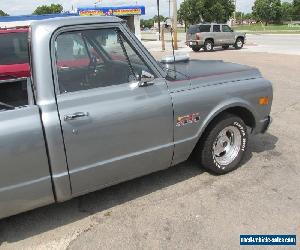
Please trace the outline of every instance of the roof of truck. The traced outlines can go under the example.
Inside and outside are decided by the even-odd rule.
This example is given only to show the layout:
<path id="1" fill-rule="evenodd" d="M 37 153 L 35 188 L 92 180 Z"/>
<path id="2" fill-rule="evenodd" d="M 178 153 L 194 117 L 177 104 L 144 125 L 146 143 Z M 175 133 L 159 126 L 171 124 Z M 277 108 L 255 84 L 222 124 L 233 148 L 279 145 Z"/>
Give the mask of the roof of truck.
<path id="1" fill-rule="evenodd" d="M 59 28 L 60 27 L 75 25 L 93 24 L 110 23 L 117 23 L 125 21 L 117 17 L 111 16 L 90 16 L 86 17 L 80 16 L 73 16 L 71 17 L 61 17 L 43 20 L 35 21 L 29 26 L 35 27 L 43 25 Z"/>

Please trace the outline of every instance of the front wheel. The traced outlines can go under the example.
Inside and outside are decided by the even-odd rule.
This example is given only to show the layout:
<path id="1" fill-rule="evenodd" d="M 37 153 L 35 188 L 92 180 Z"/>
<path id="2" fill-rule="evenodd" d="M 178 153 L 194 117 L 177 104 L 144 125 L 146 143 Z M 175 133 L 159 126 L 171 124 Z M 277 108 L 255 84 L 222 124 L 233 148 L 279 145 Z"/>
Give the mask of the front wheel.
<path id="1" fill-rule="evenodd" d="M 212 40 L 206 40 L 204 44 L 204 50 L 207 52 L 212 52 L 214 48 L 214 44 Z"/>
<path id="2" fill-rule="evenodd" d="M 234 170 L 238 167 L 244 155 L 248 145 L 248 139 L 247 128 L 245 124 L 242 119 L 236 116 L 229 114 L 225 114 L 218 119 L 213 122 L 207 129 L 200 143 L 195 150 L 196 156 L 202 166 L 208 170 L 214 173 L 219 174 L 225 174 Z"/>
<path id="3" fill-rule="evenodd" d="M 235 49 L 242 49 L 244 45 L 244 42 L 242 38 L 237 38 L 237 39 L 234 45 Z"/>

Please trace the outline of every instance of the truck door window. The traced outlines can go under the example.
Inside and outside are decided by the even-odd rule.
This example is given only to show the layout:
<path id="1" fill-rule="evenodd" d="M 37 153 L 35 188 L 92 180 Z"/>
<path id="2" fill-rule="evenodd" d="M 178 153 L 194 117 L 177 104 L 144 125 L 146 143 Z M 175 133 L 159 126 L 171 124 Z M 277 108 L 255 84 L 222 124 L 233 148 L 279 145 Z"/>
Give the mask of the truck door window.
<path id="1" fill-rule="evenodd" d="M 223 25 L 222 27 L 222 31 L 225 32 L 232 32 L 232 29 L 227 25 Z"/>
<path id="2" fill-rule="evenodd" d="M 220 25 L 214 25 L 213 28 L 213 32 L 221 32 Z"/>
<path id="3" fill-rule="evenodd" d="M 56 44 L 56 60 L 58 75 L 58 82 L 61 93 L 72 92 L 127 83 L 137 79 L 137 76 L 144 70 L 153 74 L 129 43 L 121 32 L 116 29 L 101 29 L 97 30 L 86 30 L 63 33 L 57 37 Z"/>
<path id="4" fill-rule="evenodd" d="M 66 34 L 63 36 L 59 36 L 57 40 L 57 64 L 59 69 L 67 69 L 72 67 L 76 68 L 77 67 L 87 67 L 90 63 L 90 57 L 89 57 L 87 48 L 80 34 Z"/>
<path id="5" fill-rule="evenodd" d="M 211 26 L 212 25 L 200 25 L 199 27 L 199 31 L 202 32 L 210 32 Z"/>
<path id="6" fill-rule="evenodd" d="M 27 80 L 25 79 L 18 79 L 14 80 L 0 81 L 0 112 L 8 110 L 14 110 L 14 109 L 23 107 L 29 104 L 28 98 L 27 85 Z"/>

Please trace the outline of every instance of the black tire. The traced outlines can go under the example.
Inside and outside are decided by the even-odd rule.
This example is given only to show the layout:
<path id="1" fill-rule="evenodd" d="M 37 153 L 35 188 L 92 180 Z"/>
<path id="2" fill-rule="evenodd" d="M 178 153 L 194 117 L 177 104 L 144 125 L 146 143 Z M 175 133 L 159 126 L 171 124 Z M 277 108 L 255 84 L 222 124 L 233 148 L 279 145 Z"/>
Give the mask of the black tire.
<path id="1" fill-rule="evenodd" d="M 194 52 L 199 52 L 201 48 L 202 47 L 197 47 L 193 46 L 192 49 Z"/>
<path id="2" fill-rule="evenodd" d="M 240 38 L 237 38 L 235 43 L 234 46 L 235 49 L 242 49 L 244 45 L 244 40 L 243 39 L 239 37 Z"/>
<path id="3" fill-rule="evenodd" d="M 247 149 L 248 144 L 248 140 L 247 127 L 241 118 L 237 116 L 230 114 L 225 114 L 220 116 L 208 126 L 205 133 L 199 142 L 195 150 L 195 154 L 196 158 L 203 168 L 216 174 L 225 174 L 234 170 L 239 167 L 239 165 Z M 239 132 L 240 136 L 239 138 L 238 133 L 236 137 L 237 143 L 240 139 L 240 147 L 236 147 L 235 154 L 230 154 L 232 155 L 232 161 L 225 165 L 220 164 L 220 158 L 216 157 L 214 149 L 217 143 L 216 143 L 221 132 L 228 128 L 231 128 L 237 133 Z M 237 154 L 234 158 L 233 156 L 233 155 Z"/>
<path id="4" fill-rule="evenodd" d="M 222 46 L 223 49 L 226 50 L 229 48 L 229 45 L 226 45 Z"/>
<path id="5" fill-rule="evenodd" d="M 212 40 L 209 39 L 205 41 L 204 46 L 204 51 L 208 52 L 212 52 L 214 48 L 214 44 Z"/>

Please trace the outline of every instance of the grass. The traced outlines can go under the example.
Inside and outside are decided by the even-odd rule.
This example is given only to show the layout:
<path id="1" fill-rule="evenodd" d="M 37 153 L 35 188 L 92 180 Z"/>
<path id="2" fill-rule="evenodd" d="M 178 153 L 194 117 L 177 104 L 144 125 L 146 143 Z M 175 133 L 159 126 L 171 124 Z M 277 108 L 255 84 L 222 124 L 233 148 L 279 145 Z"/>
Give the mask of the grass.
<path id="1" fill-rule="evenodd" d="M 234 26 L 233 29 L 237 31 L 257 32 L 264 33 L 300 33 L 300 25 L 296 25 L 292 27 L 290 27 L 287 25 L 279 25 L 271 24 L 266 26 L 264 25 L 259 24 L 256 24 L 252 25 L 246 25 Z"/>

